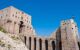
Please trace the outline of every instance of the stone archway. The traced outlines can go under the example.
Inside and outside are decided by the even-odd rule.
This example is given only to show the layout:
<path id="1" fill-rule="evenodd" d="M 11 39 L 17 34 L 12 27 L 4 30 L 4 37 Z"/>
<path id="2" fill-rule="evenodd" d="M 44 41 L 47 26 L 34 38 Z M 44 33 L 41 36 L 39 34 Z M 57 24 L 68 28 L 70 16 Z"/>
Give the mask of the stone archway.
<path id="1" fill-rule="evenodd" d="M 48 50 L 48 40 L 45 40 L 45 46 L 46 50 Z"/>
<path id="2" fill-rule="evenodd" d="M 39 39 L 39 50 L 42 50 L 42 39 Z"/>
<path id="3" fill-rule="evenodd" d="M 55 50 L 55 41 L 52 41 L 52 50 Z"/>
<path id="4" fill-rule="evenodd" d="M 31 50 L 31 37 L 29 37 L 29 50 Z"/>
<path id="5" fill-rule="evenodd" d="M 34 38 L 34 50 L 36 50 L 36 38 Z"/>

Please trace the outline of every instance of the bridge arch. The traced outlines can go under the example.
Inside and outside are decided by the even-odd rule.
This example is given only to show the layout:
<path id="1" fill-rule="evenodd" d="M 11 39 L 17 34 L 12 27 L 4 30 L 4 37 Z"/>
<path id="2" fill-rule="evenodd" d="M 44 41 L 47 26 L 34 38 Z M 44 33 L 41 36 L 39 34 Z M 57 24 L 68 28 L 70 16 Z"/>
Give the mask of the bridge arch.
<path id="1" fill-rule="evenodd" d="M 48 40 L 45 40 L 45 49 L 48 50 Z"/>
<path id="2" fill-rule="evenodd" d="M 51 45 L 52 43 L 52 50 L 55 50 L 55 41 L 52 41 Z"/>
<path id="3" fill-rule="evenodd" d="M 42 39 L 40 37 L 39 42 L 39 50 L 42 50 Z"/>

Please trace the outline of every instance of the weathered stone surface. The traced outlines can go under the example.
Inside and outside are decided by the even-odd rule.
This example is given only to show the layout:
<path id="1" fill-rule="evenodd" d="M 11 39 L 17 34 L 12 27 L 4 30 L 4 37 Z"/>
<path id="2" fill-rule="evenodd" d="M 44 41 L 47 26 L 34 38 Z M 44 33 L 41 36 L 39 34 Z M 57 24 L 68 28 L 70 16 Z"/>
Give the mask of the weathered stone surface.
<path id="1" fill-rule="evenodd" d="M 15 37 L 19 37 L 16 35 L 14 38 L 14 35 L 12 39 L 12 34 L 10 35 L 6 34 L 2 32 L 0 32 L 0 36 L 1 34 L 0 39 L 0 50 L 29 50 L 21 40 Z"/>
<path id="2" fill-rule="evenodd" d="M 35 30 L 32 25 L 31 22 L 31 16 L 29 14 L 22 12 L 24 11 L 19 10 L 12 6 L 11 6 L 9 7 L 8 7 L 4 9 L 3 8 L 0 12 L 1 13 L 0 16 L 0 27 L 1 27 L 9 33 L 10 34 L 7 34 L 7 35 L 0 33 L 3 35 L 0 36 L 3 40 L 4 37 L 7 44 L 8 42 L 7 41 L 9 41 L 9 42 L 14 48 L 13 48 L 10 49 L 14 50 L 14 49 L 15 48 L 15 50 L 24 50 L 26 49 L 23 49 L 24 47 L 23 48 L 21 47 L 22 43 L 23 42 L 29 50 L 79 50 L 78 43 L 78 36 L 77 38 L 78 34 L 78 30 L 77 25 L 73 20 L 74 19 L 66 20 L 62 21 L 60 26 L 56 31 L 52 33 L 50 37 L 40 37 L 36 35 Z M 18 36 L 21 40 L 21 41 L 13 41 L 18 39 L 14 38 L 17 37 L 16 35 L 20 35 Z M 3 47 L 5 48 L 1 47 L 0 45 L 1 49 L 0 47 L 0 50 L 2 49 L 3 50 L 7 49 L 6 50 L 9 48 Z M 36 38 L 36 41 L 34 41 L 34 38 Z M 2 45 L 3 46 L 4 46 L 3 42 Z M 38 40 L 42 39 L 41 40 L 41 41 Z M 44 41 L 48 40 L 47 41 L 47 42 Z M 18 46 L 17 44 L 19 42 Z M 7 36 L 8 35 L 9 35 L 9 37 Z M 15 37 L 12 36 L 14 36 L 15 34 Z M 10 47 L 10 45 L 8 46 Z M 6 39 L 7 37 L 7 40 Z"/>

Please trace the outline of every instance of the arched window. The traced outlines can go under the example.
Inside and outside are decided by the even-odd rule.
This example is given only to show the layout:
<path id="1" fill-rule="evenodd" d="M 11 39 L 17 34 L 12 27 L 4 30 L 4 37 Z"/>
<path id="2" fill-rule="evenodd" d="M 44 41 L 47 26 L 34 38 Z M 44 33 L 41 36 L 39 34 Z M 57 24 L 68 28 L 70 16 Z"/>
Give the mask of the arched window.
<path id="1" fill-rule="evenodd" d="M 29 37 L 29 50 L 31 50 L 31 37 Z"/>
<path id="2" fill-rule="evenodd" d="M 24 36 L 24 42 L 26 46 L 26 36 Z"/>
<path id="3" fill-rule="evenodd" d="M 34 50 L 36 50 L 36 38 L 34 38 Z"/>
<path id="4" fill-rule="evenodd" d="M 52 50 L 55 50 L 55 43 L 56 42 L 52 41 Z"/>
<path id="5" fill-rule="evenodd" d="M 48 40 L 45 40 L 45 44 L 46 50 L 48 50 Z"/>
<path id="6" fill-rule="evenodd" d="M 39 39 L 39 49 L 42 50 L 42 41 L 43 40 Z"/>

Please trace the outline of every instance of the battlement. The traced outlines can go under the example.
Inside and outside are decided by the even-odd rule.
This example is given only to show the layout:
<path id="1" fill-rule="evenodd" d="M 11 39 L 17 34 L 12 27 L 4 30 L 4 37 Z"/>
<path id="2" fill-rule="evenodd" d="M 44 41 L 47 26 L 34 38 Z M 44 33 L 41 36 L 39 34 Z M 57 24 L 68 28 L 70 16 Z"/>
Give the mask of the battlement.
<path id="1" fill-rule="evenodd" d="M 73 19 L 67 19 L 69 20 L 65 20 L 61 21 L 61 25 L 65 25 L 72 24 L 76 25 L 76 24 Z"/>

